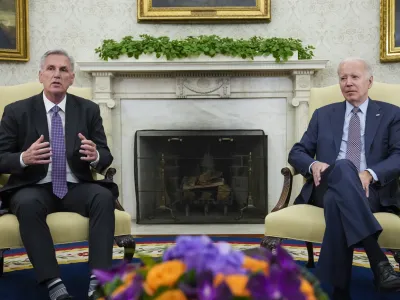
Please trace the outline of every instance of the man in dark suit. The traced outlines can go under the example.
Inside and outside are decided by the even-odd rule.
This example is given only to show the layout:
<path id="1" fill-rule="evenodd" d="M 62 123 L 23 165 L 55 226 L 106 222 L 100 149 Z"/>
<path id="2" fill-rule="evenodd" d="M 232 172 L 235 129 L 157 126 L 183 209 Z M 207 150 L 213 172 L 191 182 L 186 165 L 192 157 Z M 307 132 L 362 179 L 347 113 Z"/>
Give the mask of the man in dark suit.
<path id="1" fill-rule="evenodd" d="M 47 285 L 51 300 L 71 299 L 60 277 L 52 239 L 46 220 L 48 214 L 58 211 L 75 212 L 89 218 L 89 264 L 91 268 L 107 268 L 111 266 L 115 222 L 114 211 L 114 202 L 119 192 L 115 184 L 106 180 L 94 182 L 90 168 L 102 173 L 112 162 L 113 158 L 108 147 L 98 105 L 91 101 L 66 93 L 74 80 L 74 61 L 64 50 L 47 51 L 42 57 L 39 75 L 40 81 L 43 85 L 43 92 L 38 95 L 6 105 L 0 127 L 0 173 L 11 174 L 8 182 L 0 191 L 2 199 L 9 205 L 11 211 L 19 220 L 21 237 L 39 282 Z M 89 289 L 89 299 L 94 299 L 93 292 L 98 281 L 92 274 Z"/>
<path id="2" fill-rule="evenodd" d="M 349 288 L 354 246 L 360 246 L 364 248 L 369 259 L 377 287 L 382 290 L 400 290 L 400 278 L 396 273 L 378 244 L 377 239 L 382 230 L 372 212 L 393 211 L 399 208 L 399 199 L 395 198 L 399 190 L 398 181 L 400 174 L 400 108 L 390 104 L 373 100 L 368 97 L 368 91 L 373 83 L 372 71 L 367 62 L 361 59 L 350 58 L 341 62 L 338 69 L 340 87 L 346 101 L 321 107 L 314 112 L 308 128 L 300 142 L 295 144 L 289 154 L 289 163 L 308 180 L 294 204 L 312 203 L 324 209 L 326 227 L 318 265 L 320 278 L 334 285 L 333 299 L 350 300 Z"/>

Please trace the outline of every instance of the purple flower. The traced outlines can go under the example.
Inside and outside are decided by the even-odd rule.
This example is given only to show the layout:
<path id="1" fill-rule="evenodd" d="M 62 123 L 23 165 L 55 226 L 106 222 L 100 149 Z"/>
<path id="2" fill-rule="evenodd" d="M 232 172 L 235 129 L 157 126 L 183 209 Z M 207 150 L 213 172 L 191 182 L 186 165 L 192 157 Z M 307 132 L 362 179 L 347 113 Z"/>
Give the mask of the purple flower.
<path id="1" fill-rule="evenodd" d="M 163 259 L 165 261 L 176 259 L 181 259 L 187 256 L 202 250 L 207 247 L 208 247 L 212 244 L 212 240 L 206 236 L 200 236 L 198 237 L 194 236 L 179 236 L 176 240 L 176 245 L 168 249 L 164 252 Z"/>
<path id="2" fill-rule="evenodd" d="M 276 247 L 275 262 L 279 264 L 282 269 L 282 270 L 290 272 L 297 275 L 299 271 L 298 265 L 297 265 L 292 257 L 285 249 L 280 246 Z"/>
<path id="3" fill-rule="evenodd" d="M 255 259 L 262 260 L 262 261 L 271 262 L 274 257 L 274 254 L 269 250 L 263 247 L 258 247 L 260 248 L 252 249 L 253 250 L 248 252 L 245 254 Z"/>
<path id="4" fill-rule="evenodd" d="M 197 274 L 207 271 L 211 271 L 215 274 L 220 273 L 226 274 L 241 273 L 246 272 L 241 268 L 244 256 L 240 251 L 236 251 L 227 243 L 214 243 L 211 239 L 206 236 L 197 236 L 192 237 L 188 236 L 182 236 L 177 238 L 176 245 L 165 251 L 163 258 L 163 261 L 177 259 L 181 259 L 186 265 L 188 270 L 195 270 Z"/>
<path id="5" fill-rule="evenodd" d="M 112 268 L 104 270 L 97 269 L 93 270 L 93 273 L 97 278 L 100 284 L 102 285 L 106 283 L 111 282 L 115 277 L 119 277 L 121 278 L 124 273 L 130 268 L 128 264 L 125 261 L 121 263 L 112 267 Z"/>
<path id="6" fill-rule="evenodd" d="M 200 300 L 216 300 L 216 290 L 213 285 L 213 275 L 212 273 L 208 271 L 209 272 L 204 272 L 200 274 L 197 278 L 198 287 L 197 290 L 197 299 Z"/>
<path id="7" fill-rule="evenodd" d="M 133 300 L 138 300 L 142 293 L 143 289 L 143 279 L 141 275 L 137 274 L 136 274 L 134 278 L 131 282 L 127 282 L 125 283 L 126 285 L 125 289 L 124 289 L 120 291 L 116 294 L 112 296 L 112 300 L 124 300 L 128 299 Z"/>
<path id="8" fill-rule="evenodd" d="M 256 274 L 250 277 L 247 286 L 254 300 L 262 300 L 266 299 L 275 300 L 281 299 L 296 300 L 305 300 L 304 296 L 300 290 L 300 281 L 296 274 L 293 273 L 293 272 L 281 269 L 278 265 L 272 265 L 270 271 L 270 275 L 266 276 L 263 274 Z"/>
<path id="9" fill-rule="evenodd" d="M 216 289 L 216 298 L 214 299 L 218 299 L 231 300 L 233 297 L 233 295 L 228 285 L 224 282 L 222 282 Z"/>

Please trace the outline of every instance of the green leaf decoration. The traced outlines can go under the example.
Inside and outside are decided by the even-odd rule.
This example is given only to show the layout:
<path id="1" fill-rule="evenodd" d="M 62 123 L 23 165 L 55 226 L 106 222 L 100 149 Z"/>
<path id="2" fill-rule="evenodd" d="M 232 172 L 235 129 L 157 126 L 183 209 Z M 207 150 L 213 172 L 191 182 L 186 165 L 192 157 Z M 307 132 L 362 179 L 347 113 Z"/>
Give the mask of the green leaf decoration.
<path id="1" fill-rule="evenodd" d="M 287 61 L 289 57 L 293 56 L 294 51 L 298 51 L 298 57 L 300 60 L 311 59 L 314 55 L 313 51 L 315 48 L 311 45 L 303 46 L 302 41 L 298 39 L 290 38 L 266 38 L 255 36 L 249 39 L 236 39 L 225 37 L 201 35 L 196 37 L 191 36 L 178 40 L 172 40 L 167 36 L 155 37 L 144 34 L 137 39 L 132 36 L 127 36 L 118 42 L 112 39 L 108 39 L 103 41 L 101 46 L 95 49 L 101 59 L 107 61 L 110 59 L 117 60 L 122 54 L 139 59 L 140 55 L 145 54 L 155 54 L 157 58 L 165 57 L 170 60 L 192 57 L 196 57 L 202 54 L 212 57 L 219 55 L 235 57 L 240 57 L 244 59 L 253 59 L 257 56 L 265 56 L 272 55 L 277 62 Z"/>
<path id="2" fill-rule="evenodd" d="M 104 293 L 107 295 L 111 295 L 117 288 L 123 284 L 123 281 L 119 278 L 117 277 L 113 279 L 113 281 L 106 283 L 103 287 Z"/>
<path id="3" fill-rule="evenodd" d="M 148 255 L 144 255 L 139 253 L 138 255 L 137 253 L 138 258 L 142 261 L 145 266 L 150 267 L 151 267 L 157 264 L 158 262 L 152 257 Z"/>

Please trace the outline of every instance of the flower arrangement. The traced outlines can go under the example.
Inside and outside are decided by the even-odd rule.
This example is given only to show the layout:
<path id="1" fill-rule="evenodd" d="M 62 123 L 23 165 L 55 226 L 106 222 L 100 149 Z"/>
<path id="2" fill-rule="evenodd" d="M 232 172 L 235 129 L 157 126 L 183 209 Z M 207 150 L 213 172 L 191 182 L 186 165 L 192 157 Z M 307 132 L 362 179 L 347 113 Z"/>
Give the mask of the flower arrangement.
<path id="1" fill-rule="evenodd" d="M 177 238 L 175 245 L 164 252 L 162 260 L 156 261 L 147 257 L 142 258 L 143 265 L 137 266 L 124 263 L 109 270 L 93 270 L 100 283 L 97 293 L 97 299 L 106 300 L 187 300 L 270 300 L 317 300 L 328 299 L 313 276 L 297 265 L 290 255 L 283 248 L 279 247 L 273 253 L 263 248 L 258 249 L 253 253 L 246 254 L 231 247 L 229 243 L 221 242 L 215 243 L 207 236 L 182 236 Z"/>

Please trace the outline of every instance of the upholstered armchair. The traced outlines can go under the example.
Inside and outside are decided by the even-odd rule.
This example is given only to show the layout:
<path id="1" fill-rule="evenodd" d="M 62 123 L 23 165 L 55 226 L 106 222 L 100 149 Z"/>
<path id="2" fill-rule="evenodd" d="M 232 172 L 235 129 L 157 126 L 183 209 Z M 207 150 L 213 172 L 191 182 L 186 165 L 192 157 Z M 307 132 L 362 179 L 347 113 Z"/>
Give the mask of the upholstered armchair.
<path id="1" fill-rule="evenodd" d="M 284 177 L 284 183 L 280 198 L 271 213 L 266 216 L 265 221 L 265 236 L 261 242 L 261 246 L 271 249 L 275 248 L 283 239 L 292 239 L 306 242 L 308 254 L 308 260 L 307 267 L 314 267 L 313 243 L 321 243 L 325 229 L 325 222 L 323 209 L 318 207 L 307 204 L 295 205 L 289 205 L 292 189 L 293 176 L 298 175 L 290 165 L 282 169 L 281 172 Z M 374 214 L 383 228 L 383 232 L 380 236 L 378 242 L 382 248 L 390 249 L 393 254 L 396 261 L 400 264 L 400 216 L 390 213 L 384 213 L 380 212 Z M 343 97 L 340 90 L 339 85 L 328 86 L 328 87 L 311 89 L 311 95 L 309 103 L 309 119 L 317 108 L 331 103 L 343 101 Z M 400 106 L 400 84 L 387 84 L 375 82 L 370 90 L 369 95 L 371 99 L 383 101 Z"/>
<path id="2" fill-rule="evenodd" d="M 58 212 L 48 215 L 47 220 L 54 243 L 59 244 L 84 241 L 88 241 L 89 220 L 76 213 L 66 212 Z M 128 261 L 132 260 L 135 249 L 135 242 L 131 234 L 131 217 L 123 208 L 117 199 L 116 201 L 115 218 L 115 242 L 120 247 L 124 247 L 124 259 Z M 0 215 L 0 277 L 3 273 L 3 268 L 4 260 L 3 255 L 6 250 L 23 247 L 19 232 L 19 226 L 17 218 L 11 214 Z M 41 83 L 27 83 L 19 85 L 0 87 L 0 115 L 2 115 L 6 105 L 20 99 L 24 99 L 39 93 L 43 90 Z M 90 88 L 84 88 L 70 87 L 69 92 L 78 96 L 88 99 L 92 99 L 92 92 Z M 99 179 L 102 175 L 111 180 L 116 172 L 115 168 L 109 168 L 102 174 L 97 174 L 93 172 L 94 179 Z M 4 185 L 8 179 L 8 174 L 0 174 L 0 185 Z"/>

